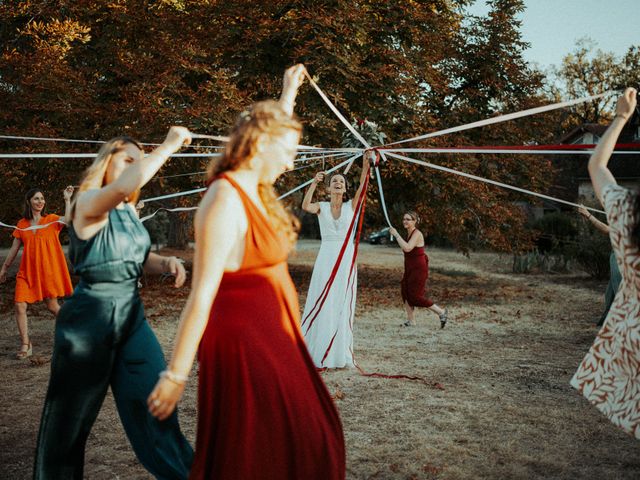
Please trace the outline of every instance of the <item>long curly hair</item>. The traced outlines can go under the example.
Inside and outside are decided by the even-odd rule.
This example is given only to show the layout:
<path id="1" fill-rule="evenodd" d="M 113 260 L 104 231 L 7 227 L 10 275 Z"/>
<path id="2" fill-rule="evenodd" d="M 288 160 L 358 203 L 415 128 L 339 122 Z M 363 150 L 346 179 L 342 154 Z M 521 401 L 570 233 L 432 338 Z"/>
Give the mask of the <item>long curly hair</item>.
<path id="1" fill-rule="evenodd" d="M 123 150 L 126 145 L 133 144 L 142 151 L 145 151 L 141 143 L 131 137 L 125 136 L 120 136 L 111 139 L 102 145 L 94 161 L 84 172 L 78 189 L 78 193 L 92 189 L 98 189 L 104 187 L 106 180 L 106 173 L 113 155 Z M 132 194 L 128 196 L 127 201 L 135 205 L 140 195 L 140 190 L 136 190 Z M 76 198 L 73 202 L 71 212 L 71 217 L 73 220 L 78 194 Z"/>
<path id="2" fill-rule="evenodd" d="M 249 110 L 241 114 L 231 132 L 229 141 L 222 157 L 211 162 L 208 171 L 208 182 L 212 181 L 223 172 L 232 171 L 248 166 L 250 161 L 257 154 L 258 142 L 262 135 L 276 137 L 292 130 L 300 133 L 303 127 L 298 120 L 284 111 L 277 101 L 268 100 L 255 103 Z M 268 183 L 259 183 L 258 192 L 272 225 L 279 232 L 289 240 L 291 249 L 295 243 L 299 222 L 278 200 L 272 184 Z"/>

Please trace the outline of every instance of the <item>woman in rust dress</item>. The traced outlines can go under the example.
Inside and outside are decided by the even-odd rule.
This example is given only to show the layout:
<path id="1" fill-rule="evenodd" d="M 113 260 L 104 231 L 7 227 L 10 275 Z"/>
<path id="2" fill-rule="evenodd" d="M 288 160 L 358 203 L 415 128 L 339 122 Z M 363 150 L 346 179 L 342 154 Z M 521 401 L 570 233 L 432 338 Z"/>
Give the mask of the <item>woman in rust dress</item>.
<path id="1" fill-rule="evenodd" d="M 425 295 L 425 288 L 429 273 L 428 264 L 428 257 L 425 252 L 425 243 L 423 234 L 416 227 L 420 220 L 418 214 L 413 211 L 408 211 L 403 216 L 403 225 L 407 232 L 406 242 L 393 227 L 389 232 L 395 237 L 404 254 L 405 271 L 401 283 L 401 293 L 408 319 L 402 326 L 414 326 L 414 307 L 422 307 L 427 308 L 437 314 L 440 320 L 441 329 L 445 326 L 448 320 L 448 310 L 441 308 Z"/>
<path id="2" fill-rule="evenodd" d="M 345 475 L 344 441 L 338 413 L 307 351 L 299 326 L 299 308 L 296 291 L 289 275 L 286 260 L 295 239 L 292 219 L 277 201 L 272 185 L 279 175 L 293 166 L 301 126 L 293 117 L 293 102 L 303 78 L 303 67 L 299 65 L 286 70 L 281 100 L 260 102 L 241 115 L 232 133 L 224 155 L 211 169 L 210 186 L 201 203 L 195 219 L 195 249 L 192 291 L 183 312 L 171 361 L 148 400 L 150 412 L 162 420 L 173 410 L 180 397 L 197 351 L 199 364 L 198 423 L 195 458 L 191 473 L 192 479 L 343 479 Z"/>

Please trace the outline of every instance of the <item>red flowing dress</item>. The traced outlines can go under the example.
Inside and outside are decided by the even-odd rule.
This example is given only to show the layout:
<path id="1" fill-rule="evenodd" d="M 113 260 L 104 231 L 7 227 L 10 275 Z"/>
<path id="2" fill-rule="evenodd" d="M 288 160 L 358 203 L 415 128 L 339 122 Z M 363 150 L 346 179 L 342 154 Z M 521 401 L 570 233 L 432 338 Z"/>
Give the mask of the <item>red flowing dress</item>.
<path id="1" fill-rule="evenodd" d="M 425 296 L 425 288 L 429 273 L 428 262 L 428 256 L 426 255 L 424 246 L 420 247 L 416 246 L 409 252 L 404 252 L 404 274 L 401 283 L 401 293 L 403 301 L 408 303 L 412 307 L 430 307 L 435 303 Z M 417 230 L 414 230 L 409 236 L 408 241 Z"/>
<path id="2" fill-rule="evenodd" d="M 299 326 L 299 308 L 296 291 L 288 271 L 286 243 L 273 229 L 266 218 L 231 177 L 223 176 L 237 191 L 243 203 L 249 224 L 246 237 L 244 258 L 240 270 L 223 275 L 198 352 L 199 367 L 198 422 L 195 457 L 190 479 L 314 479 L 345 479 L 345 453 L 342 426 L 335 406 L 307 351 Z"/>

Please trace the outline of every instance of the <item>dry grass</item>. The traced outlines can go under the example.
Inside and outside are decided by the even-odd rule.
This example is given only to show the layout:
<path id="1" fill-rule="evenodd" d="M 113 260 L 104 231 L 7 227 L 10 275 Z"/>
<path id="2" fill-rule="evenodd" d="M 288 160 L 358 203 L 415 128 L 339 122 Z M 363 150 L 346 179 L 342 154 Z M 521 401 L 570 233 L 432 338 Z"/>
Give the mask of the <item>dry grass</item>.
<path id="1" fill-rule="evenodd" d="M 446 328 L 440 331 L 436 315 L 420 310 L 416 328 L 399 328 L 404 318 L 399 299 L 399 283 L 402 273 L 402 256 L 398 249 L 363 245 L 360 256 L 358 306 L 355 330 L 355 351 L 358 364 L 367 371 L 418 375 L 443 385 L 443 391 L 415 382 L 365 377 L 352 370 L 329 371 L 323 375 L 341 413 L 346 437 L 349 479 L 474 479 L 533 478 L 640 479 L 640 458 L 637 441 L 615 428 L 567 384 L 596 332 L 593 322 L 600 314 L 604 285 L 580 276 L 517 276 L 509 274 L 510 258 L 489 254 L 474 254 L 470 260 L 450 251 L 436 250 L 430 252 L 432 295 L 436 302 L 448 306 L 454 318 Z M 36 362 L 21 362 L 13 359 L 17 341 L 11 303 L 13 285 L 1 285 L 0 317 L 4 340 L 0 345 L 2 424 L 0 431 L 0 479 L 22 479 L 30 477 L 36 435 L 48 376 L 48 360 L 52 346 L 53 320 L 42 304 L 30 308 Z M 108 397 L 91 435 L 87 449 L 85 476 L 92 479 L 150 478 L 135 459 L 119 423 L 112 398 Z M 165 349 L 169 349 L 187 290 L 178 291 L 155 283 L 143 290 L 149 319 Z M 318 243 L 304 240 L 290 263 L 292 274 L 304 300 Z M 191 382 L 181 407 L 181 422 L 189 439 L 195 438 L 195 382 Z"/>

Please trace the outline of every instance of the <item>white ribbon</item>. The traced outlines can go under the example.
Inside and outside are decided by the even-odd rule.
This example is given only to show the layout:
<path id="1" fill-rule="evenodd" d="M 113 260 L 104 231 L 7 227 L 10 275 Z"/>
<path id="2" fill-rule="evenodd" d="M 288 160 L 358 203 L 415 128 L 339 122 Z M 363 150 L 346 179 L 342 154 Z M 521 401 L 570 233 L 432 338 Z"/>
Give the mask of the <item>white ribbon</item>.
<path id="1" fill-rule="evenodd" d="M 77 143 L 100 144 L 106 143 L 106 141 L 75 139 L 62 138 L 42 137 L 19 136 L 5 135 L 0 135 L 0 139 L 13 140 L 40 141 L 44 141 L 64 143 Z M 198 145 L 190 145 L 184 147 L 211 148 L 216 149 L 225 148 L 220 146 Z M 140 143 L 144 146 L 159 146 L 159 143 Z M 191 138 L 198 138 L 193 136 L 198 134 L 193 134 Z"/>
<path id="2" fill-rule="evenodd" d="M 560 102 L 553 104 L 534 108 L 512 113 L 474 122 L 467 124 L 446 129 L 395 142 L 383 145 L 386 146 L 394 145 L 431 138 L 451 133 L 462 131 L 494 124 L 545 112 L 595 100 L 614 93 L 619 93 L 615 90 L 610 90 L 601 94 L 584 97 L 568 101 Z"/>
<path id="3" fill-rule="evenodd" d="M 140 219 L 141 222 L 144 222 L 154 217 L 158 212 L 163 211 L 173 212 L 188 211 L 197 210 L 198 207 L 179 207 L 175 208 L 160 208 L 156 210 L 151 214 L 148 215 L 141 218 Z"/>
<path id="4" fill-rule="evenodd" d="M 20 154 L 0 154 L 0 159 L 36 158 L 95 158 L 98 153 L 89 153 L 91 154 L 83 153 L 22 153 Z M 218 157 L 222 155 L 221 153 L 176 153 L 169 156 L 175 158 L 208 157 Z"/>
<path id="5" fill-rule="evenodd" d="M 45 224 L 32 226 L 25 228 L 20 228 L 15 225 L 11 225 L 4 223 L 0 221 L 0 227 L 2 227 L 9 228 L 21 231 L 25 231 L 38 230 L 46 228 L 55 223 L 60 223 L 66 226 L 67 225 L 65 222 L 58 220 Z"/>
<path id="6" fill-rule="evenodd" d="M 381 203 L 381 204 L 386 221 L 389 227 L 393 227 L 389 217 L 384 196 L 383 188 L 380 174 L 378 164 L 374 165 L 377 183 L 378 185 Z M 384 152 L 379 151 L 382 158 L 387 163 L 387 159 Z"/>
<path id="7" fill-rule="evenodd" d="M 450 173 L 478 181 L 494 185 L 500 187 L 516 191 L 548 200 L 576 207 L 581 207 L 582 205 L 560 199 L 503 183 L 445 167 L 414 159 L 394 153 L 388 152 L 387 154 L 392 157 L 409 162 L 429 167 L 430 168 Z M 604 211 L 589 207 L 584 207 L 589 210 L 600 213 L 605 213 Z"/>
<path id="8" fill-rule="evenodd" d="M 358 153 L 337 165 L 324 172 L 326 174 L 330 173 L 334 171 L 351 162 L 355 161 L 358 157 L 362 155 L 362 153 Z M 313 182 L 313 179 L 310 180 L 287 192 L 278 197 L 278 201 L 286 197 L 307 186 Z"/>
<path id="9" fill-rule="evenodd" d="M 569 155 L 581 155 L 579 154 L 589 155 L 593 153 L 595 149 L 565 150 L 549 150 L 533 149 L 529 150 L 517 149 L 502 149 L 484 148 L 482 149 L 461 147 L 463 148 L 418 148 L 382 149 L 378 151 L 398 153 L 435 153 L 439 154 L 444 153 L 473 154 L 507 154 L 548 155 L 560 155 L 564 154 Z M 638 155 L 637 151 L 619 151 L 612 151 L 616 155 Z"/>
<path id="10" fill-rule="evenodd" d="M 372 148 L 369 144 L 353 127 L 345 118 L 340 112 L 322 91 L 308 73 L 305 68 L 304 72 L 310 83 L 317 92 L 325 102 L 338 118 L 347 128 L 354 136 L 357 139 L 367 148 Z"/>
<path id="11" fill-rule="evenodd" d="M 140 200 L 144 203 L 146 203 L 165 199 L 189 195 L 201 192 L 207 190 L 206 186 L 201 188 L 195 189 L 187 191 L 173 193 L 159 196 Z"/>

